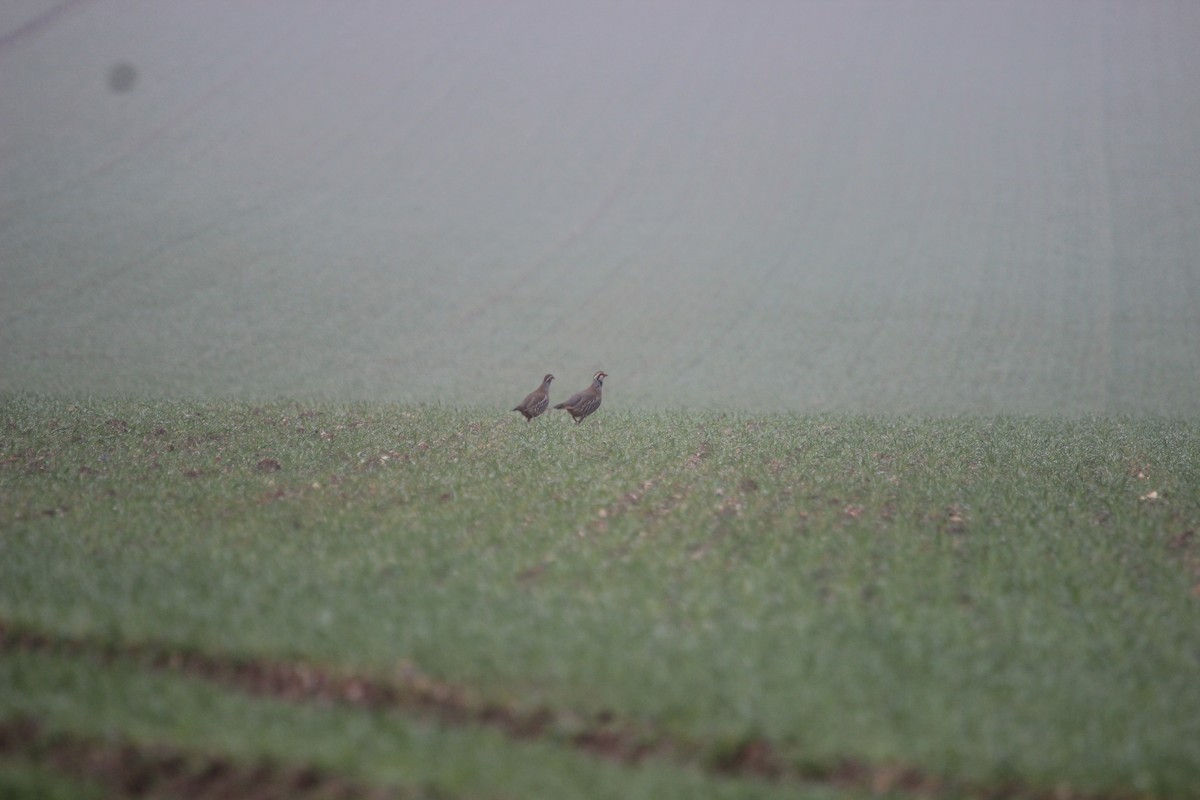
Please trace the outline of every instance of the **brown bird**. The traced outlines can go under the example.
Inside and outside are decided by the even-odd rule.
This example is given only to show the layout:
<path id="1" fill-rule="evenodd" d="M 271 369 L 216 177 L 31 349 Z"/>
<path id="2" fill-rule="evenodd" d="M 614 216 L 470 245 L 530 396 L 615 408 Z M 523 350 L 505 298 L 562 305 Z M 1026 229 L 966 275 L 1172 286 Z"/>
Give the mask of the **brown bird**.
<path id="1" fill-rule="evenodd" d="M 601 404 L 603 379 L 607 377 L 607 373 L 598 370 L 594 376 L 591 386 L 573 395 L 567 400 L 554 406 L 555 409 L 566 409 L 578 424 L 586 417 L 597 410 Z"/>
<path id="2" fill-rule="evenodd" d="M 543 379 L 541 385 L 527 396 L 520 404 L 512 409 L 523 414 L 527 421 L 542 414 L 547 408 L 549 404 L 549 387 L 555 376 L 551 374 L 546 374 Z"/>

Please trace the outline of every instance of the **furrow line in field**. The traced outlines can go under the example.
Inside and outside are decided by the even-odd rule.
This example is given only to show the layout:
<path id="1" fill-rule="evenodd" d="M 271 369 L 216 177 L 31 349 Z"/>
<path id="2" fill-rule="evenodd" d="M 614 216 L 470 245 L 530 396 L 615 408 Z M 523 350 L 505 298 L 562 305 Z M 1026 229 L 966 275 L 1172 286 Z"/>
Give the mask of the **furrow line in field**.
<path id="1" fill-rule="evenodd" d="M 264 758 L 242 761 L 227 756 L 158 744 L 147 746 L 126 740 L 122 741 L 46 730 L 42 725 L 24 716 L 0 721 L 0 761 L 30 764 L 99 787 L 117 797 L 170 797 L 182 800 L 201 800 L 205 798 L 237 798 L 247 800 L 265 800 L 269 798 L 337 798 L 341 800 L 401 800 L 422 795 L 418 790 L 375 786 L 326 772 L 310 764 L 287 764 Z"/>
<path id="2" fill-rule="evenodd" d="M 1118 793 L 1082 793 L 1063 786 L 1043 788 L 1014 780 L 994 785 L 972 785 L 930 774 L 916 767 L 896 763 L 873 764 L 851 757 L 811 759 L 761 738 L 750 737 L 719 743 L 703 743 L 672 735 L 608 712 L 591 713 L 541 706 L 525 708 L 484 700 L 469 688 L 438 680 L 405 663 L 390 679 L 343 668 L 300 661 L 283 661 L 206 652 L 161 642 L 115 642 L 92 637 L 55 634 L 0 620 L 0 653 L 35 652 L 111 661 L 130 660 L 146 668 L 201 679 L 254 695 L 292 702 L 321 702 L 379 711 L 391 710 L 427 718 L 447 726 L 476 725 L 493 728 L 516 740 L 543 740 L 626 766 L 636 766 L 651 758 L 696 767 L 714 775 L 924 797 L 965 796 L 995 800 L 1122 800 L 1133 795 Z"/>

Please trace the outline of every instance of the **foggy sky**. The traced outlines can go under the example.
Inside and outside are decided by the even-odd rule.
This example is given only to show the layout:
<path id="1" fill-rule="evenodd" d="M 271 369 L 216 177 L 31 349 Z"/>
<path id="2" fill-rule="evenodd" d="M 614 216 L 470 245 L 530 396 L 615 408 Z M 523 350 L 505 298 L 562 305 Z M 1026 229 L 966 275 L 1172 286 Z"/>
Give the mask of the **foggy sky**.
<path id="1" fill-rule="evenodd" d="M 612 375 L 605 391 L 634 405 L 954 412 L 1200 411 L 1200 6 L 1188 3 L 970 2 L 200 2 L 20 2 L 0 9 L 0 390 L 216 395 L 324 396 L 512 404 L 548 370 L 568 389 L 602 368 Z"/>

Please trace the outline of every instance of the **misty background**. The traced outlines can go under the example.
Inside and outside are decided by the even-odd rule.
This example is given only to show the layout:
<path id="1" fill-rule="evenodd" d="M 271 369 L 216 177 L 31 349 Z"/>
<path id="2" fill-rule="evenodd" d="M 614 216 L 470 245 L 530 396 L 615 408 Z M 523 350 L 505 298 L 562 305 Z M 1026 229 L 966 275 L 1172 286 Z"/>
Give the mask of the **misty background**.
<path id="1" fill-rule="evenodd" d="M 550 370 L 563 397 L 606 370 L 606 405 L 947 413 L 1200 413 L 1200 4 L 1181 2 L 401 2 L 5 0 L 0 14 L 0 391 L 397 400 L 511 407 Z"/>

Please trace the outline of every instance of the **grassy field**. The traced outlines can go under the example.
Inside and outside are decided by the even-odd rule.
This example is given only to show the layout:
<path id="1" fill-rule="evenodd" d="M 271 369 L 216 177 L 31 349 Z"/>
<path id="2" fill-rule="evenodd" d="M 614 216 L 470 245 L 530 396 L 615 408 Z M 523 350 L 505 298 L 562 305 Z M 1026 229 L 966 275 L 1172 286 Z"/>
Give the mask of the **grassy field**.
<path id="1" fill-rule="evenodd" d="M 728 3 L 593 4 L 240 4 L 221 15 L 208 3 L 106 5 L 30 0 L 0 20 L 0 681 L 0 796 L 603 798 L 938 797 L 1122 798 L 1200 797 L 1200 279 L 1200 102 L 1200 5 L 1183 3 Z M 528 424 L 506 410 L 552 370 L 558 401 L 600 368 L 611 373 L 601 413 L 576 427 L 559 411 Z"/>
<path id="2" fill-rule="evenodd" d="M 1190 420 L 1116 418 L 806 416 L 604 410 L 577 427 L 559 412 L 527 424 L 515 414 L 424 406 L 196 403 L 5 395 L 0 415 L 0 794 L 71 796 L 81 788 L 125 796 L 137 784 L 176 796 L 256 795 L 285 786 L 292 795 L 566 798 L 953 796 L 1195 797 L 1200 783 L 1200 466 L 1200 427 Z"/>

